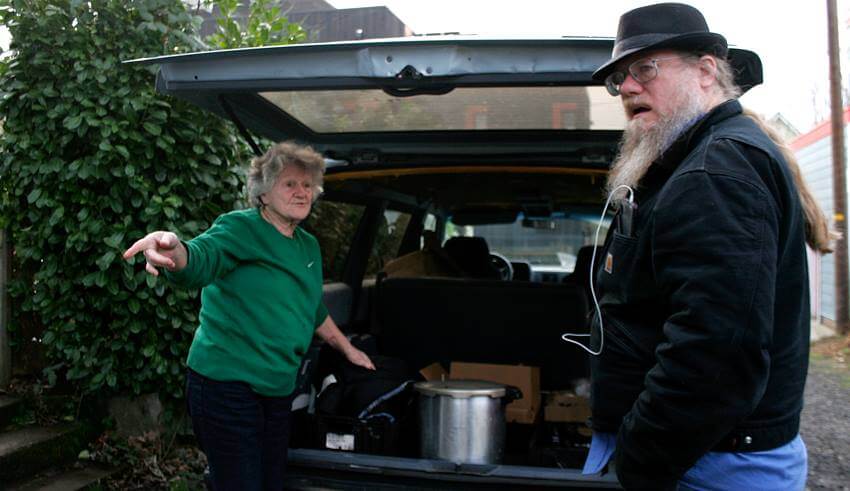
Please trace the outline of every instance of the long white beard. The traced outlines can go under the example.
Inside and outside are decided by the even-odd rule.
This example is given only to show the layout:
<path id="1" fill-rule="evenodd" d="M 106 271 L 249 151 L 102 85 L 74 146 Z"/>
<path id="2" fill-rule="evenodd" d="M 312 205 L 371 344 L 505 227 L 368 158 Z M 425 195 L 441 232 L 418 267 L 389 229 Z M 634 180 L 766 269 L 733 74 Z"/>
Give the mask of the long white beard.
<path id="1" fill-rule="evenodd" d="M 705 99 L 699 92 L 680 87 L 674 97 L 680 100 L 672 114 L 663 114 L 654 125 L 647 129 L 640 120 L 632 120 L 627 122 L 620 144 L 619 153 L 612 165 L 607 184 L 607 192 L 610 193 L 616 190 L 615 198 L 623 196 L 626 192 L 625 188 L 617 190 L 619 186 L 626 186 L 635 189 L 654 161 L 658 159 L 681 134 L 688 129 L 695 120 L 705 113 Z"/>

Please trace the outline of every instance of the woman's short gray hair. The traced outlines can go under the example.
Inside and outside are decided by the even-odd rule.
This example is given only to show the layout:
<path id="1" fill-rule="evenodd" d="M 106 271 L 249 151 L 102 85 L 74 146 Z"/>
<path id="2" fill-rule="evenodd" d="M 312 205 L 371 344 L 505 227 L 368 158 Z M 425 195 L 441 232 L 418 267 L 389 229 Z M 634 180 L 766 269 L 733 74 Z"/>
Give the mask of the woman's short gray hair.
<path id="1" fill-rule="evenodd" d="M 253 158 L 247 176 L 247 193 L 250 204 L 259 207 L 263 205 L 260 197 L 271 190 L 280 175 L 286 167 L 293 165 L 303 169 L 311 176 L 314 202 L 323 191 L 323 177 L 325 170 L 324 157 L 310 147 L 288 141 L 272 145 L 263 156 Z"/>

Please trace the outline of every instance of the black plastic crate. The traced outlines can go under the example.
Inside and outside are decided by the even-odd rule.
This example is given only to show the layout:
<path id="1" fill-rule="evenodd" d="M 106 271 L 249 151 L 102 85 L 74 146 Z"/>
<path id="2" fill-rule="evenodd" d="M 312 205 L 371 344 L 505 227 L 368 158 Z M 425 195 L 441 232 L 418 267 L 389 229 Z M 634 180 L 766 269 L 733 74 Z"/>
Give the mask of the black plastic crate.
<path id="1" fill-rule="evenodd" d="M 551 422 L 544 422 L 537 427 L 528 456 L 529 460 L 528 465 L 536 466 L 581 469 L 588 454 L 591 437 L 586 432 L 585 424 L 575 423 Z"/>
<path id="2" fill-rule="evenodd" d="M 367 420 L 360 420 L 355 418 L 339 416 L 317 415 L 315 422 L 315 444 L 315 448 L 384 455 L 400 455 L 402 451 L 400 435 L 400 425 L 396 422 L 384 417 L 374 417 Z"/>

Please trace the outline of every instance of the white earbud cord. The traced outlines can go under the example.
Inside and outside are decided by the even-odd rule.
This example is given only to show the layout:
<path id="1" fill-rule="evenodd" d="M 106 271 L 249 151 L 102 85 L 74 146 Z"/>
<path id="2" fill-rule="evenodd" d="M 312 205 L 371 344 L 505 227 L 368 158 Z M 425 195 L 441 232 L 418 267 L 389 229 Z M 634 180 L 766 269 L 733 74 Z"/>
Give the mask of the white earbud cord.
<path id="1" fill-rule="evenodd" d="M 589 280 L 590 290 L 597 316 L 600 333 L 600 345 L 598 351 L 594 352 L 582 343 L 572 338 L 581 337 L 591 337 L 590 333 L 586 334 L 580 333 L 565 333 L 561 335 L 562 340 L 579 346 L 593 356 L 597 356 L 601 354 L 604 346 L 604 332 L 601 311 L 595 291 L 594 278 L 596 253 L 598 248 L 598 239 L 604 219 L 613 197 L 619 190 L 625 188 L 628 192 L 628 200 L 630 204 L 634 201 L 634 192 L 632 188 L 626 185 L 621 185 L 612 190 L 607 199 L 597 226 L 594 238 L 594 245 L 590 263 Z"/>

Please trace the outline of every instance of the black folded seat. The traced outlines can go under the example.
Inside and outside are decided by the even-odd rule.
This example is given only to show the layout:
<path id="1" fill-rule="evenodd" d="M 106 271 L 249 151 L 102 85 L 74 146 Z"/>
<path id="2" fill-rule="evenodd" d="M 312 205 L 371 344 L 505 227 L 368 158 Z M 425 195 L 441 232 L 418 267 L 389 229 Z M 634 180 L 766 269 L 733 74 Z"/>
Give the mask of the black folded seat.
<path id="1" fill-rule="evenodd" d="M 578 347 L 560 340 L 563 332 L 586 332 L 588 305 L 583 290 L 577 285 L 494 281 L 488 280 L 430 278 L 387 278 L 378 283 L 375 294 L 375 328 L 382 354 L 404 359 L 415 370 L 437 361 L 447 366 L 452 361 L 530 365 L 541 367 L 541 388 L 552 390 L 570 388 L 570 380 L 588 375 L 588 355 Z"/>

